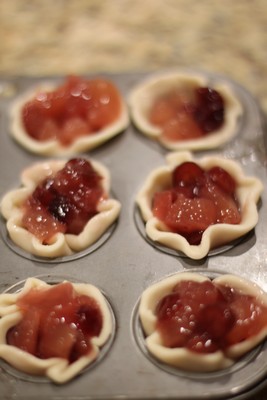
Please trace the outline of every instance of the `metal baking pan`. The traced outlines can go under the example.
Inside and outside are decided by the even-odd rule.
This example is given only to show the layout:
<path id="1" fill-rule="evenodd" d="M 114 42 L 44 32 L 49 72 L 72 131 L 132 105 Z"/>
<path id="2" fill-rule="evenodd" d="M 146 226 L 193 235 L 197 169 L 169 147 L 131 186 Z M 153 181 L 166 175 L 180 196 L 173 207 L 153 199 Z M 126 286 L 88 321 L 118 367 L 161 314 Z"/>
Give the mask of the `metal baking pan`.
<path id="1" fill-rule="evenodd" d="M 259 207 L 259 221 L 254 231 L 232 246 L 198 261 L 165 252 L 149 243 L 140 232 L 140 221 L 136 223 L 135 196 L 145 178 L 152 169 L 165 164 L 165 150 L 139 133 L 131 124 L 125 132 L 86 155 L 103 163 L 110 169 L 112 180 L 112 191 L 122 204 L 122 209 L 118 223 L 101 243 L 88 253 L 65 260 L 39 260 L 16 251 L 9 242 L 2 221 L 2 235 L 0 243 L 0 292 L 31 276 L 59 276 L 82 280 L 98 286 L 107 296 L 115 316 L 115 323 L 113 343 L 101 360 L 70 382 L 61 386 L 52 383 L 46 379 L 26 376 L 9 368 L 3 361 L 0 365 L 0 399 L 7 399 L 99 399 L 231 399 L 248 399 L 261 389 L 262 397 L 258 394 L 257 399 L 266 398 L 267 392 L 264 388 L 267 374 L 267 342 L 261 345 L 230 369 L 218 373 L 196 374 L 169 371 L 151 360 L 145 349 L 137 314 L 137 305 L 143 290 L 156 281 L 176 272 L 191 269 L 208 273 L 213 271 L 234 273 L 257 282 L 263 289 L 267 289 L 267 250 L 266 241 L 267 233 L 266 136 L 261 113 L 257 103 L 245 89 L 226 77 L 201 71 L 212 82 L 227 82 L 241 101 L 244 111 L 238 135 L 229 143 L 213 151 L 197 153 L 197 158 L 214 152 L 240 162 L 246 174 L 256 176 L 262 180 L 265 186 Z M 1 139 L 0 156 L 1 198 L 9 189 L 18 187 L 20 172 L 27 166 L 44 158 L 29 153 L 16 144 L 8 133 L 9 127 L 8 113 L 11 100 L 43 78 L 0 78 L 0 121 Z M 132 74 L 98 74 L 110 78 L 119 88 L 125 97 L 134 86 L 148 75 L 144 73 Z M 50 80 L 59 81 L 59 77 Z"/>

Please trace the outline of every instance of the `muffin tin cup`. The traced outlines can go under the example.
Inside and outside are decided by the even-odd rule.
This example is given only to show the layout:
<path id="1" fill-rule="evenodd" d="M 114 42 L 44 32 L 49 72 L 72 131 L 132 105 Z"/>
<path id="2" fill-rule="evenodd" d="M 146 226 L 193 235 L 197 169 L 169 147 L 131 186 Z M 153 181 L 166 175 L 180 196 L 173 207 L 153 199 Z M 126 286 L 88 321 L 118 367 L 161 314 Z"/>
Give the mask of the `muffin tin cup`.
<path id="1" fill-rule="evenodd" d="M 109 301 L 107 295 L 101 291 L 103 296 L 104 296 L 110 313 L 112 326 L 111 334 L 105 344 L 100 349 L 98 357 L 77 375 L 85 374 L 93 368 L 97 367 L 106 356 L 115 338 L 116 326 L 116 320 L 114 312 L 112 306 Z M 12 376 L 25 381 L 36 383 L 47 383 L 52 382 L 47 377 L 31 375 L 18 370 L 0 358 L 0 365 L 6 372 Z M 58 284 L 64 281 L 68 281 L 72 283 L 90 283 L 88 282 L 84 282 L 70 276 L 59 276 L 52 274 L 50 275 L 42 275 L 34 277 L 50 285 Z M 13 285 L 6 289 L 3 293 L 11 294 L 20 292 L 23 288 L 25 284 L 26 280 L 23 280 Z"/>
<path id="2" fill-rule="evenodd" d="M 144 137 L 132 124 L 120 135 L 85 155 L 103 163 L 110 170 L 112 190 L 122 205 L 120 217 L 106 239 L 92 251 L 79 254 L 68 260 L 63 259 L 47 260 L 27 256 L 11 246 L 3 224 L 0 244 L 1 260 L 0 268 L 1 278 L 0 289 L 15 287 L 19 291 L 19 283 L 29 277 L 46 275 L 49 267 L 49 279 L 69 276 L 78 281 L 90 282 L 108 294 L 107 299 L 114 313 L 114 330 L 110 346 L 103 348 L 103 356 L 87 370 L 67 384 L 59 387 L 48 381 L 42 381 L 42 390 L 40 390 L 40 381 L 19 375 L 1 364 L 0 380 L 3 396 L 7 393 L 19 400 L 27 398 L 54 399 L 92 398 L 116 400 L 123 397 L 127 400 L 170 399 L 223 399 L 227 398 L 246 399 L 262 387 L 267 374 L 267 345 L 265 341 L 226 372 L 201 374 L 179 372 L 158 364 L 147 354 L 137 314 L 138 300 L 147 287 L 169 275 L 194 268 L 196 272 L 211 273 L 232 273 L 254 281 L 267 291 L 267 253 L 266 242 L 267 232 L 266 163 L 267 155 L 265 134 L 260 110 L 257 103 L 245 89 L 227 77 L 198 70 L 212 81 L 228 83 L 240 101 L 244 110 L 237 133 L 233 140 L 217 149 L 195 153 L 196 158 L 215 153 L 239 162 L 246 175 L 257 176 L 265 185 L 260 204 L 258 225 L 247 236 L 199 260 L 192 260 L 179 254 L 160 249 L 148 242 L 142 227 L 142 222 L 136 213 L 135 197 L 149 172 L 165 163 L 166 149 Z M 14 142 L 9 133 L 9 106 L 16 96 L 44 79 L 40 78 L 18 78 L 1 80 L 4 86 L 13 89 L 0 94 L 1 127 L 0 170 L 1 182 L 0 197 L 13 188 L 12 183 L 18 181 L 21 171 L 33 163 L 47 158 L 29 153 Z M 126 98 L 132 88 L 148 75 L 147 73 L 132 74 L 106 74 L 119 88 Z M 54 81 L 61 81 L 58 76 Z"/>
<path id="3" fill-rule="evenodd" d="M 6 221 L 2 218 L 0 218 L 0 230 L 2 238 L 5 243 L 10 249 L 12 251 L 18 255 L 31 261 L 40 263 L 49 264 L 53 264 L 64 263 L 74 261 L 86 256 L 97 250 L 99 248 L 108 240 L 115 230 L 118 223 L 117 219 L 112 225 L 111 224 L 108 228 L 101 236 L 98 240 L 91 245 L 85 249 L 81 251 L 72 253 L 71 255 L 53 258 L 39 257 L 30 253 L 23 249 L 13 242 L 8 233 L 6 226 Z"/>
<path id="4" fill-rule="evenodd" d="M 185 370 L 171 366 L 157 359 L 149 352 L 146 346 L 145 341 L 146 336 L 143 329 L 139 314 L 140 298 L 135 305 L 132 317 L 132 327 L 133 333 L 136 343 L 143 354 L 153 363 L 159 368 L 170 374 L 180 377 L 188 378 L 196 381 L 199 380 L 207 381 L 212 380 L 227 380 L 229 376 L 235 373 L 235 372 L 243 370 L 244 373 L 248 373 L 252 365 L 260 354 L 264 349 L 265 345 L 262 343 L 247 353 L 233 364 L 231 367 L 210 372 L 197 372 Z M 199 274 L 207 277 L 212 280 L 217 277 L 223 275 L 223 271 L 198 268 L 189 269 L 185 272 Z M 171 274 L 160 279 L 170 278 Z M 261 373 L 261 368 L 259 368 L 259 376 Z M 159 281 L 152 283 L 152 285 L 159 282 Z"/>

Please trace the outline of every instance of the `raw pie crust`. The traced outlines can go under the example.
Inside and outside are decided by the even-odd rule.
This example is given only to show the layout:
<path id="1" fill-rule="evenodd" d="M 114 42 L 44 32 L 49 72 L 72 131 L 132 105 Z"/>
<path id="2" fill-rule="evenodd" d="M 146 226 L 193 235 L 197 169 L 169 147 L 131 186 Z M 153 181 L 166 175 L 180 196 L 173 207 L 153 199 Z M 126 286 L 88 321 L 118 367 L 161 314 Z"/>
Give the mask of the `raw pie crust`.
<path id="1" fill-rule="evenodd" d="M 98 213 L 88 221 L 80 235 L 58 233 L 54 235 L 49 244 L 45 245 L 40 242 L 32 233 L 22 227 L 22 218 L 23 214 L 21 206 L 34 190 L 38 183 L 48 177 L 53 176 L 56 172 L 64 167 L 66 161 L 58 160 L 49 161 L 35 164 L 22 172 L 21 177 L 22 186 L 18 189 L 8 192 L 3 198 L 1 204 L 1 210 L 2 214 L 7 221 L 6 225 L 9 235 L 13 242 L 26 251 L 37 256 L 52 258 L 70 255 L 76 252 L 82 251 L 97 241 L 108 228 L 118 217 L 121 207 L 119 200 L 109 198 L 110 184 L 110 174 L 106 167 L 96 161 L 90 160 L 93 167 L 99 174 L 102 177 L 101 184 L 103 188 L 105 197 L 98 202 L 97 209 Z"/>
<path id="2" fill-rule="evenodd" d="M 216 155 L 203 157 L 199 160 L 194 160 L 193 155 L 189 152 L 175 152 L 170 153 L 166 156 L 167 166 L 163 166 L 156 169 L 151 172 L 146 179 L 137 196 L 136 202 L 139 207 L 142 217 L 145 222 L 145 230 L 149 238 L 170 248 L 182 252 L 192 259 L 200 259 L 208 255 L 209 251 L 214 248 L 228 243 L 236 239 L 241 237 L 250 231 L 256 226 L 258 219 L 257 203 L 263 190 L 263 185 L 261 181 L 254 177 L 246 177 L 241 168 L 234 160 L 228 160 Z M 208 227 L 203 233 L 200 245 L 191 245 L 181 234 L 170 232 L 163 222 L 153 216 L 152 209 L 152 200 L 155 192 L 164 190 L 171 187 L 171 177 L 173 169 L 178 165 L 187 161 L 194 161 L 205 170 L 209 169 L 214 166 L 219 166 L 225 169 L 234 179 L 237 183 L 236 195 L 240 205 L 240 210 L 242 218 L 241 223 L 236 225 L 223 223 L 215 224 Z"/>
<path id="3" fill-rule="evenodd" d="M 8 345 L 6 341 L 6 336 L 9 329 L 19 323 L 22 317 L 22 313 L 16 303 L 18 298 L 33 288 L 45 288 L 50 286 L 50 285 L 36 278 L 28 278 L 22 290 L 17 293 L 4 293 L 0 295 L 0 357 L 15 368 L 30 375 L 42 375 L 46 376 L 56 383 L 63 383 L 71 379 L 78 374 L 98 357 L 101 348 L 107 341 L 111 334 L 112 328 L 112 321 L 110 311 L 106 301 L 99 289 L 90 284 L 78 283 L 71 283 L 77 293 L 93 297 L 97 302 L 103 317 L 103 325 L 99 336 L 91 338 L 92 350 L 88 355 L 81 357 L 70 365 L 66 359 L 57 357 L 46 359 L 41 359 L 12 345 Z"/>
<path id="4" fill-rule="evenodd" d="M 129 116 L 128 109 L 122 97 L 121 98 L 121 113 L 117 120 L 95 133 L 92 133 L 78 138 L 68 146 L 62 146 L 59 141 L 55 140 L 43 141 L 43 142 L 36 140 L 27 134 L 22 123 L 21 114 L 22 109 L 25 103 L 33 99 L 36 94 L 41 91 L 49 92 L 54 90 L 57 86 L 48 82 L 34 88 L 18 97 L 13 103 L 10 110 L 11 124 L 10 133 L 21 146 L 33 153 L 49 156 L 54 155 L 69 155 L 69 154 L 85 152 L 96 148 L 120 133 L 129 125 Z"/>
<path id="5" fill-rule="evenodd" d="M 225 101 L 225 120 L 223 126 L 219 129 L 206 135 L 201 138 L 178 141 L 172 141 L 167 139 L 162 136 L 162 129 L 159 127 L 150 123 L 148 117 L 149 112 L 155 100 L 165 94 L 167 94 L 176 88 L 186 89 L 191 92 L 195 88 L 202 86 L 209 86 L 209 80 L 203 76 L 195 74 L 193 75 L 182 73 L 168 73 L 164 74 L 157 74 L 147 79 L 131 91 L 129 98 L 129 104 L 131 116 L 138 129 L 145 135 L 152 139 L 157 140 L 166 148 L 170 150 L 199 150 L 215 148 L 230 140 L 237 132 L 237 125 L 238 119 L 243 112 L 241 105 L 229 86 L 221 83 L 217 84 L 212 84 L 212 88 L 218 91 Z"/>
<path id="6" fill-rule="evenodd" d="M 188 272 L 173 275 L 147 288 L 142 294 L 139 309 L 139 317 L 146 337 L 145 342 L 150 353 L 156 358 L 165 363 L 178 368 L 189 371 L 208 372 L 224 369 L 233 365 L 235 361 L 255 347 L 266 338 L 267 332 L 267 327 L 263 329 L 256 335 L 244 341 L 229 347 L 225 352 L 219 351 L 208 354 L 202 354 L 196 353 L 185 348 L 168 348 L 163 345 L 160 334 L 156 329 L 157 318 L 155 314 L 155 310 L 160 299 L 169 294 L 177 283 L 183 280 L 191 280 L 201 282 L 210 279 L 205 276 L 200 274 Z M 259 286 L 243 278 L 228 274 L 215 277 L 214 281 L 223 285 L 228 285 L 238 290 L 242 293 L 254 296 L 262 304 L 267 306 L 267 294 L 261 290 Z"/>

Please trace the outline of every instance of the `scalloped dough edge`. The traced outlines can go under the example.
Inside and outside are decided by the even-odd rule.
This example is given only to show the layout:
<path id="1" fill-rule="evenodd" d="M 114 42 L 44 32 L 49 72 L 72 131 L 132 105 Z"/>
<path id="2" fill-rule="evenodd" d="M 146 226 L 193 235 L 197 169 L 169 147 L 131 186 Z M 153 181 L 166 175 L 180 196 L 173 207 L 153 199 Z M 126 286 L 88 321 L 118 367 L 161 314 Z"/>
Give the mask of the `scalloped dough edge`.
<path id="1" fill-rule="evenodd" d="M 136 202 L 140 210 L 142 217 L 145 222 L 145 229 L 149 238 L 166 246 L 177 251 L 180 251 L 192 259 L 201 259 L 208 255 L 209 251 L 212 249 L 231 242 L 236 239 L 240 238 L 253 229 L 256 225 L 258 221 L 258 215 L 257 204 L 263 190 L 263 184 L 258 178 L 245 176 L 241 166 L 235 161 L 226 159 L 221 156 L 216 155 L 203 157 L 196 160 L 190 152 L 173 152 L 166 156 L 167 165 L 154 169 L 147 177 L 136 197 Z M 204 169 L 208 169 L 214 166 L 220 166 L 230 173 L 237 183 L 237 188 L 236 193 L 240 206 L 242 217 L 241 223 L 237 225 L 227 224 L 215 224 L 207 228 L 203 234 L 200 245 L 190 245 L 186 239 L 177 233 L 169 232 L 162 222 L 153 215 L 151 207 L 152 198 L 154 193 L 159 190 L 170 185 L 170 178 L 173 168 L 186 161 L 194 161 Z"/>
<path id="2" fill-rule="evenodd" d="M 255 347 L 267 337 L 267 327 L 263 329 L 258 334 L 243 342 L 232 346 L 224 354 L 221 350 L 210 354 L 198 354 L 184 348 L 169 348 L 163 345 L 160 335 L 156 329 L 156 324 L 157 318 L 155 314 L 155 310 L 159 300 L 171 292 L 174 286 L 179 282 L 185 280 L 193 280 L 199 282 L 209 280 L 209 277 L 193 272 L 182 272 L 170 276 L 149 286 L 142 294 L 139 306 L 139 313 L 140 321 L 146 335 L 145 342 L 150 353 L 157 359 L 168 365 L 188 371 L 201 372 L 211 372 L 227 368 L 234 364 L 237 360 Z M 248 294 L 256 297 L 258 301 L 267 306 L 267 294 L 256 284 L 246 279 L 230 274 L 222 274 L 215 278 L 214 281 L 223 285 L 229 285 L 237 289 L 242 293 Z"/>
<path id="3" fill-rule="evenodd" d="M 27 101 L 31 100 L 38 91 L 51 91 L 57 87 L 57 85 L 50 82 L 43 82 L 25 92 L 16 98 L 11 105 L 10 110 L 10 127 L 9 131 L 11 135 L 21 146 L 29 151 L 29 152 L 46 156 L 58 155 L 63 156 L 89 151 L 103 144 L 124 131 L 128 126 L 130 122 L 128 108 L 121 94 L 121 114 L 118 119 L 95 134 L 80 137 L 69 146 L 63 146 L 56 140 L 51 140 L 43 142 L 38 141 L 30 137 L 26 132 L 22 124 L 21 113 L 22 108 Z"/>
<path id="4" fill-rule="evenodd" d="M 21 179 L 23 186 L 19 189 L 8 192 L 3 198 L 1 202 L 1 212 L 6 220 L 6 226 L 10 237 L 14 243 L 27 252 L 36 256 L 51 258 L 66 256 L 84 250 L 96 242 L 118 217 L 121 209 L 121 204 L 118 200 L 109 198 L 110 184 L 110 175 L 108 169 L 102 164 L 94 160 L 90 160 L 94 169 L 103 177 L 102 182 L 102 186 L 106 197 L 101 200 L 97 207 L 99 212 L 87 222 L 82 232 L 78 235 L 58 233 L 52 238 L 50 244 L 44 245 L 32 234 L 21 226 L 22 213 L 20 206 L 32 192 L 36 186 L 41 180 L 53 175 L 65 165 L 66 161 L 60 160 L 54 160 L 41 163 L 37 163 L 25 169 L 21 175 Z"/>
<path id="5" fill-rule="evenodd" d="M 0 357 L 16 369 L 31 375 L 41 375 L 46 376 L 56 383 L 62 384 L 72 379 L 77 375 L 81 373 L 83 369 L 97 359 L 101 348 L 108 340 L 112 331 L 112 320 L 110 310 L 106 299 L 99 289 L 93 285 L 84 283 L 72 283 L 76 293 L 92 297 L 97 301 L 103 316 L 103 325 L 99 336 L 92 338 L 92 351 L 87 355 L 82 357 L 70 365 L 66 359 L 58 358 L 40 359 L 26 352 L 6 343 L 6 337 L 7 331 L 21 320 L 22 315 L 19 309 L 15 304 L 18 297 L 26 293 L 33 288 L 48 288 L 50 285 L 39 279 L 35 278 L 28 278 L 25 282 L 25 284 L 21 291 L 13 294 L 5 293 L 0 294 Z"/>
<path id="6" fill-rule="evenodd" d="M 161 135 L 161 129 L 148 121 L 147 115 L 154 99 L 172 90 L 173 87 L 180 88 L 188 87 L 190 90 L 196 87 L 209 85 L 209 78 L 199 74 L 180 72 L 168 72 L 170 73 L 156 74 L 149 77 L 132 89 L 129 95 L 128 100 L 131 118 L 138 130 L 152 139 L 158 140 L 166 149 L 174 151 L 185 150 L 197 151 L 211 149 L 221 146 L 232 139 L 238 132 L 238 121 L 243 113 L 243 107 L 229 84 L 220 82 L 216 84 L 216 80 L 210 85 L 221 94 L 225 102 L 225 121 L 222 127 L 215 132 L 205 136 L 200 139 L 187 140 L 176 142 L 164 139 Z"/>

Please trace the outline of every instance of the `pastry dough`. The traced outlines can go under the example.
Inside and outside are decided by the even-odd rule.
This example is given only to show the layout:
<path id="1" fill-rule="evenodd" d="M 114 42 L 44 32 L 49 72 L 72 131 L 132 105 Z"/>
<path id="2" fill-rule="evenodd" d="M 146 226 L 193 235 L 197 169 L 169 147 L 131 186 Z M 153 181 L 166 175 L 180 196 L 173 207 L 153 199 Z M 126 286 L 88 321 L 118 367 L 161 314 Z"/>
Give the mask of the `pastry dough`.
<path id="1" fill-rule="evenodd" d="M 157 318 L 155 312 L 158 302 L 165 296 L 171 293 L 176 284 L 183 280 L 202 282 L 209 279 L 207 276 L 192 272 L 183 272 L 171 276 L 147 288 L 142 294 L 139 309 L 139 315 L 142 327 L 146 336 L 145 343 L 150 353 L 157 359 L 174 367 L 189 371 L 208 372 L 219 370 L 229 367 L 235 363 L 235 361 L 255 347 L 266 338 L 267 332 L 267 326 L 257 334 L 241 342 L 229 347 L 224 351 L 217 351 L 213 353 L 205 354 L 197 353 L 184 348 L 169 348 L 163 345 L 160 334 L 156 329 Z M 258 302 L 267 307 L 267 294 L 263 292 L 259 286 L 243 278 L 228 274 L 224 275 L 219 275 L 213 281 L 224 286 L 229 286 L 234 288 L 244 294 L 255 296 Z"/>
<path id="2" fill-rule="evenodd" d="M 70 364 L 66 359 L 57 357 L 45 359 L 41 359 L 14 346 L 7 344 L 6 337 L 8 330 L 17 324 L 22 318 L 22 312 L 16 304 L 18 298 L 33 288 L 49 288 L 49 284 L 41 280 L 34 278 L 28 278 L 23 288 L 20 292 L 12 293 L 4 293 L 0 295 L 0 357 L 15 368 L 28 374 L 35 375 L 41 375 L 46 376 L 57 383 L 64 383 L 74 377 L 95 360 L 99 355 L 101 347 L 107 342 L 111 335 L 113 327 L 113 324 L 110 310 L 105 298 L 98 288 L 90 284 L 80 283 L 74 283 L 72 284 L 77 294 L 85 295 L 94 298 L 97 302 L 103 317 L 103 324 L 99 336 L 92 337 L 91 342 L 92 346 L 92 350 L 88 355 L 80 357 L 78 360 Z"/>
<path id="3" fill-rule="evenodd" d="M 7 193 L 3 198 L 1 204 L 1 212 L 5 219 L 8 233 L 14 243 L 29 253 L 38 256 L 52 258 L 66 256 L 79 252 L 87 248 L 98 240 L 103 234 L 116 220 L 120 212 L 121 206 L 119 201 L 109 197 L 110 185 L 110 175 L 108 169 L 103 165 L 96 161 L 90 160 L 93 167 L 99 174 L 102 178 L 101 183 L 106 197 L 100 200 L 97 207 L 98 213 L 89 220 L 80 234 L 76 235 L 59 233 L 55 234 L 50 244 L 43 244 L 31 233 L 22 227 L 22 211 L 21 206 L 34 190 L 38 183 L 48 177 L 53 176 L 56 172 L 64 167 L 66 161 L 60 160 L 53 160 L 41 163 L 36 163 L 23 171 L 21 177 L 22 187 Z"/>
<path id="4" fill-rule="evenodd" d="M 122 96 L 121 98 L 121 113 L 117 120 L 101 129 L 97 133 L 79 137 L 68 146 L 62 146 L 58 140 L 40 141 L 37 140 L 28 135 L 23 126 L 21 115 L 22 109 L 26 102 L 32 100 L 38 91 L 52 92 L 57 86 L 49 82 L 45 82 L 34 87 L 25 93 L 21 95 L 11 104 L 10 115 L 11 122 L 10 133 L 19 144 L 30 152 L 47 156 L 58 155 L 67 155 L 85 152 L 93 149 L 103 144 L 126 129 L 129 124 L 129 116 L 128 109 Z"/>
<path id="5" fill-rule="evenodd" d="M 245 176 L 240 166 L 235 161 L 226 159 L 219 156 L 206 156 L 196 161 L 190 152 L 174 152 L 167 155 L 167 165 L 158 168 L 154 170 L 149 174 L 137 195 L 136 202 L 140 210 L 143 219 L 145 223 L 145 228 L 147 236 L 155 242 L 161 243 L 167 247 L 183 253 L 193 259 L 200 259 L 208 255 L 209 251 L 243 236 L 250 231 L 256 226 L 258 219 L 257 203 L 263 190 L 263 184 L 258 178 Z M 160 191 L 169 187 L 171 183 L 171 175 L 174 167 L 186 161 L 194 161 L 201 166 L 204 170 L 215 166 L 219 166 L 225 169 L 234 178 L 237 183 L 236 195 L 240 205 L 241 217 L 241 223 L 236 225 L 221 223 L 209 226 L 203 233 L 200 245 L 190 245 L 186 239 L 177 233 L 170 232 L 166 226 L 157 218 L 153 216 L 152 209 L 152 200 L 155 192 Z"/>
<path id="6" fill-rule="evenodd" d="M 238 131 L 238 120 L 242 113 L 242 107 L 229 85 L 222 83 L 212 84 L 212 88 L 218 91 L 223 98 L 225 103 L 225 118 L 223 126 L 219 129 L 204 136 L 198 139 L 194 139 L 179 141 L 172 141 L 167 139 L 162 136 L 162 129 L 150 123 L 148 118 L 149 112 L 155 100 L 163 95 L 171 92 L 174 88 L 191 91 L 199 86 L 204 87 L 209 85 L 208 79 L 200 74 L 178 73 L 167 73 L 163 74 L 156 74 L 148 78 L 131 90 L 128 101 L 133 122 L 142 133 L 152 139 L 159 141 L 161 145 L 170 150 L 189 150 L 194 151 L 206 149 L 213 149 L 229 141 Z"/>

